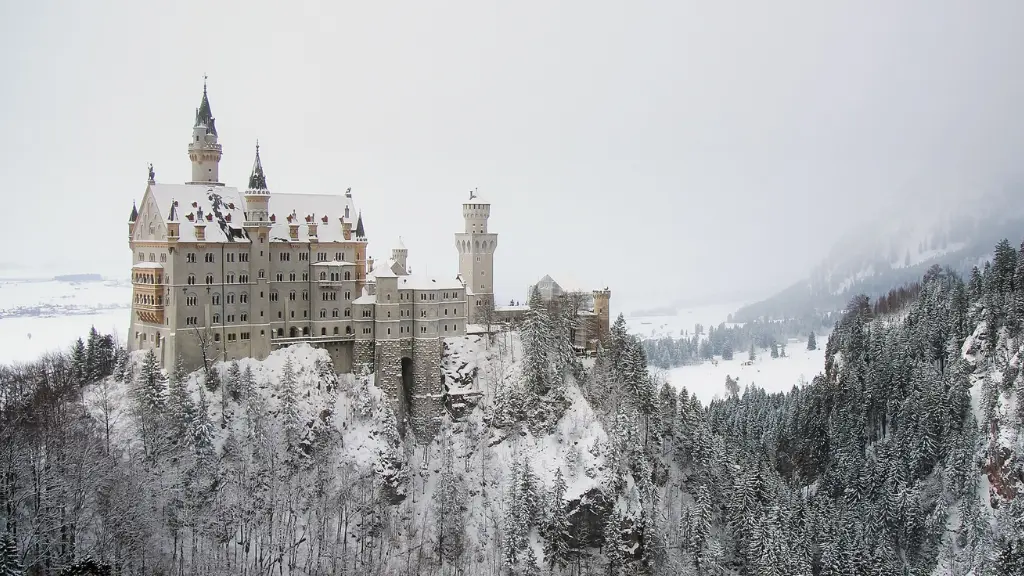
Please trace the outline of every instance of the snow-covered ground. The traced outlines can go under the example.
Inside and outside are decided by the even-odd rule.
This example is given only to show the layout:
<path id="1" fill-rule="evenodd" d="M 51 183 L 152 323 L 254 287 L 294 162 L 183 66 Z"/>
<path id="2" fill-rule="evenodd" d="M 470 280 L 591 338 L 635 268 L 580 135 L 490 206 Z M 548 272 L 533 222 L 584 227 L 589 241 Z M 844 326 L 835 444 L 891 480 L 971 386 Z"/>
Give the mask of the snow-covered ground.
<path id="1" fill-rule="evenodd" d="M 705 405 L 715 398 L 726 396 L 725 382 L 727 376 L 738 379 L 741 390 L 752 384 L 769 392 L 784 392 L 803 382 L 810 382 L 816 374 L 824 371 L 824 345 L 827 339 L 825 335 L 818 335 L 819 349 L 810 352 L 806 348 L 806 341 L 791 339 L 786 345 L 786 358 L 771 358 L 768 350 L 759 350 L 753 363 L 747 366 L 748 356 L 747 352 L 736 353 L 733 360 L 727 361 L 716 358 L 716 362 L 705 362 L 699 365 L 681 366 L 670 370 L 652 369 L 655 374 L 664 377 L 677 389 L 685 386 L 691 394 L 695 394 Z"/>
<path id="2" fill-rule="evenodd" d="M 78 337 L 85 337 L 94 325 L 99 332 L 116 334 L 122 340 L 128 330 L 132 285 L 126 281 L 80 282 L 42 281 L 0 281 L 0 363 L 26 362 L 34 360 L 44 353 L 68 348 Z"/>
<path id="3" fill-rule="evenodd" d="M 684 386 L 706 404 L 716 397 L 724 397 L 726 376 L 738 378 L 741 389 L 752 384 L 770 392 L 787 391 L 802 381 L 808 382 L 816 375 L 824 370 L 824 346 L 827 340 L 827 334 L 817 334 L 818 350 L 806 351 L 806 340 L 791 339 L 786 346 L 787 358 L 771 359 L 769 350 L 758 350 L 756 360 L 749 365 L 744 365 L 748 360 L 748 352 L 737 352 L 731 362 L 718 358 L 713 362 L 678 367 L 670 370 L 652 369 L 653 373 L 665 378 L 677 389 Z M 634 316 L 625 319 L 630 332 L 642 338 L 652 338 L 692 336 L 695 324 L 700 323 L 706 329 L 711 326 L 717 326 L 727 320 L 728 316 L 741 307 L 744 303 L 732 303 L 679 309 L 676 315 L 656 316 Z"/>
<path id="4" fill-rule="evenodd" d="M 39 316 L 27 316 L 0 318 L 0 364 L 6 364 L 32 361 L 47 352 L 67 349 L 80 337 L 84 339 L 93 325 L 102 333 L 113 333 L 123 342 L 129 327 L 130 308 L 106 310 L 92 314 L 79 314 L 43 317 Z"/>
<path id="5" fill-rule="evenodd" d="M 659 338 L 667 336 L 677 338 L 683 335 L 692 335 L 696 324 L 703 324 L 706 333 L 707 327 L 716 326 L 727 320 L 728 316 L 743 306 L 745 302 L 735 303 L 717 304 L 694 307 L 680 308 L 675 315 L 657 316 L 631 316 L 625 318 L 628 330 L 632 333 L 642 338 Z"/>

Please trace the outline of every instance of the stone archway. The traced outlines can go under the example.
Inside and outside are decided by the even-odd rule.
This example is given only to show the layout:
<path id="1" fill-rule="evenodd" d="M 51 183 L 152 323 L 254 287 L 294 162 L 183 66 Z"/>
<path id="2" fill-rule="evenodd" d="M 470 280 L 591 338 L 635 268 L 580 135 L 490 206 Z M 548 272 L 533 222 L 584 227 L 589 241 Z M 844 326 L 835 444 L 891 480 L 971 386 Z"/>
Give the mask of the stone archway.
<path id="1" fill-rule="evenodd" d="M 412 392 L 414 384 L 413 363 L 412 359 L 404 355 L 400 361 L 400 373 L 399 386 L 397 392 L 397 402 L 399 406 L 398 416 L 399 424 L 399 429 L 403 437 L 405 433 L 405 424 L 408 419 L 411 425 L 412 396 Z"/>

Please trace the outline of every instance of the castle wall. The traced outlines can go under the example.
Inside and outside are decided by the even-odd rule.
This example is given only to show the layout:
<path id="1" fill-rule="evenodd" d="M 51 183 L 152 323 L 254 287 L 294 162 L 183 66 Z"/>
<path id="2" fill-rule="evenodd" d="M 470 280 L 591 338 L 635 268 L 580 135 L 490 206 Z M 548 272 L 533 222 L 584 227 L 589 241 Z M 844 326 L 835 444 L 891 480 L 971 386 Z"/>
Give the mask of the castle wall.
<path id="1" fill-rule="evenodd" d="M 412 340 L 413 356 L 413 388 L 411 392 L 412 402 L 410 422 L 413 431 L 421 441 L 428 441 L 436 435 L 439 429 L 442 404 L 442 393 L 440 380 L 441 342 L 439 338 L 416 338 Z"/>

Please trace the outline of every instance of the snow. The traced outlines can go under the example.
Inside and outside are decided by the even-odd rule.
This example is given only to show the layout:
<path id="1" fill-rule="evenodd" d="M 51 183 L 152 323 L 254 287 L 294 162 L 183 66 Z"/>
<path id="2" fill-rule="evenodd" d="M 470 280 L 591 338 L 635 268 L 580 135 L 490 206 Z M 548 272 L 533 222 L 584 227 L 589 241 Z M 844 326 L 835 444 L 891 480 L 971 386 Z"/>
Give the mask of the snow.
<path id="1" fill-rule="evenodd" d="M 735 353 L 733 360 L 729 361 L 718 358 L 713 362 L 677 367 L 667 371 L 651 368 L 653 373 L 664 376 L 671 385 L 677 389 L 684 387 L 705 405 L 715 398 L 726 397 L 725 381 L 727 376 L 738 379 L 741 390 L 752 384 L 770 393 L 787 392 L 803 382 L 809 383 L 815 375 L 823 372 L 825 359 L 824 343 L 827 336 L 818 335 L 818 340 L 823 344 L 815 351 L 806 351 L 806 341 L 791 339 L 786 343 L 786 358 L 771 358 L 768 350 L 758 350 L 756 359 L 748 365 L 748 355 L 744 352 Z"/>
<path id="2" fill-rule="evenodd" d="M 740 308 L 746 303 L 735 303 L 715 304 L 680 308 L 674 315 L 652 316 L 630 316 L 625 318 L 628 331 L 642 338 L 659 338 L 667 336 L 677 338 L 683 335 L 692 335 L 696 323 L 703 324 L 706 333 L 707 328 L 711 326 L 717 326 L 727 320 L 728 316 Z"/>
<path id="3" fill-rule="evenodd" d="M 113 333 L 123 342 L 129 326 L 132 288 L 128 281 L 79 282 L 42 281 L 1 281 L 0 286 L 0 363 L 29 362 L 48 352 L 66 350 L 79 338 L 85 338 L 92 326 L 102 333 Z"/>

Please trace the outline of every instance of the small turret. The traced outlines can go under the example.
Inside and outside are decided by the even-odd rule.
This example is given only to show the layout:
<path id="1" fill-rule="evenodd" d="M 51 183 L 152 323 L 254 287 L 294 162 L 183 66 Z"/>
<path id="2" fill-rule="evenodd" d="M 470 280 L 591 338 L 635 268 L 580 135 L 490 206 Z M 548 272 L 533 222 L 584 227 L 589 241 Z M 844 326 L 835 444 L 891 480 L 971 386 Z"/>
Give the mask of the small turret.
<path id="1" fill-rule="evenodd" d="M 362 215 L 361 217 L 361 210 L 358 215 L 357 222 L 355 230 L 355 234 L 357 239 L 365 239 L 365 232 L 363 224 Z"/>
<path id="2" fill-rule="evenodd" d="M 176 200 L 172 200 L 172 202 L 167 219 L 167 235 L 169 241 L 176 241 L 179 236 L 179 219 L 177 211 L 178 202 Z"/>
<path id="3" fill-rule="evenodd" d="M 219 181 L 219 163 L 222 153 L 221 145 L 217 142 L 218 136 L 208 96 L 205 76 L 203 94 L 200 106 L 196 111 L 195 119 L 192 136 L 189 146 L 189 156 L 192 163 L 192 175 L 191 184 L 205 184 L 222 185 Z"/>
<path id="4" fill-rule="evenodd" d="M 244 196 L 246 205 L 245 212 L 246 216 L 244 226 L 251 227 L 269 226 L 271 221 L 269 217 L 269 205 L 270 193 L 261 160 L 259 143 L 257 140 L 256 144 L 254 164 L 249 179 L 248 187 Z"/>
<path id="5" fill-rule="evenodd" d="M 601 290 L 593 290 L 594 306 L 594 312 L 598 319 L 597 334 L 598 338 L 603 342 L 608 334 L 610 327 L 610 302 L 611 292 L 607 287 Z"/>
<path id="6" fill-rule="evenodd" d="M 138 213 L 137 206 L 133 200 L 133 205 L 132 210 L 130 214 L 128 222 L 129 234 L 129 242 L 133 238 L 135 223 L 138 217 Z"/>
<path id="7" fill-rule="evenodd" d="M 399 236 L 398 246 L 392 249 L 392 258 L 401 268 L 404 274 L 408 274 L 407 260 L 408 250 Z"/>

